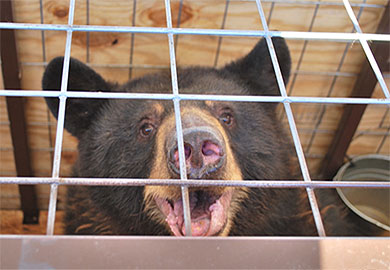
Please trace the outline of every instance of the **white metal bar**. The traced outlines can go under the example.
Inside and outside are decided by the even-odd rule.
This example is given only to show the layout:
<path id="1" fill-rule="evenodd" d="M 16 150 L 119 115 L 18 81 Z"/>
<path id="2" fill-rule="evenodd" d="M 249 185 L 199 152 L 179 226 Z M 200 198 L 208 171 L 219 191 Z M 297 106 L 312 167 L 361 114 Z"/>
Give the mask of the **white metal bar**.
<path id="1" fill-rule="evenodd" d="M 379 154 L 381 151 L 384 145 L 385 145 L 386 139 L 388 139 L 390 135 L 390 126 L 388 129 L 387 127 L 387 132 L 383 132 L 386 134 L 382 135 L 383 136 L 379 145 L 377 148 L 378 149 L 374 152 L 377 154 Z"/>
<path id="2" fill-rule="evenodd" d="M 133 62 L 134 50 L 135 34 L 133 33 L 131 34 L 130 47 L 130 55 L 129 64 L 130 62 L 129 69 L 129 79 L 132 79 L 133 69 Z M 133 0 L 133 4 L 132 9 L 133 9 L 132 20 L 132 26 L 134 27 L 136 23 L 136 14 L 137 4 L 137 0 Z"/>
<path id="3" fill-rule="evenodd" d="M 303 5 L 322 5 L 327 6 L 325 5 L 332 6 L 343 6 L 343 4 L 339 2 L 320 1 L 316 1 L 296 0 L 264 0 L 261 2 L 268 3 L 288 4 L 290 5 L 294 4 Z M 358 7 L 379 8 L 383 8 L 386 6 L 384 5 L 377 4 L 357 3 L 351 3 L 351 6 Z M 257 0 L 230 0 L 233 2 L 254 2 Z"/>
<path id="4" fill-rule="evenodd" d="M 316 122 L 315 127 L 306 146 L 306 153 L 310 153 L 311 148 L 313 144 L 318 129 L 322 121 L 327 109 L 327 106 L 323 105 L 322 105 L 320 109 L 317 113 L 315 118 L 317 119 Z M 347 43 L 344 49 L 344 50 L 343 54 L 339 62 L 336 72 L 340 72 L 346 58 L 348 52 L 352 44 L 348 43 Z M 331 84 L 327 93 L 326 97 L 330 97 L 333 92 L 338 77 L 339 76 L 335 75 L 332 80 Z M 362 6 L 359 10 L 358 17 L 357 15 L 357 20 L 359 20 L 363 12 L 363 8 Z M 354 26 L 351 31 L 352 32 L 354 32 Z"/>
<path id="5" fill-rule="evenodd" d="M 305 40 L 299 57 L 296 68 L 296 71 L 299 71 L 306 51 L 307 46 L 309 42 L 308 40 Z M 313 13 L 310 25 L 308 29 L 308 32 L 312 32 L 312 29 L 314 25 L 315 19 L 317 18 L 317 14 L 319 9 L 319 5 L 316 5 L 316 6 Z M 289 95 L 291 94 L 294 88 L 297 77 L 297 74 L 298 76 L 299 72 L 294 72 L 294 74 L 290 84 L 290 88 L 288 94 Z"/>
<path id="6" fill-rule="evenodd" d="M 276 3 L 275 2 L 271 2 L 271 6 L 269 12 L 269 14 L 267 20 L 267 25 L 270 25 L 274 9 Z"/>
<path id="7" fill-rule="evenodd" d="M 366 98 L 348 98 L 326 97 L 311 97 L 289 96 L 285 97 L 279 96 L 256 96 L 212 95 L 180 94 L 176 95 L 170 94 L 157 94 L 139 93 L 95 92 L 67 91 L 66 93 L 62 93 L 59 91 L 47 91 L 25 90 L 0 90 L 0 96 L 13 96 L 36 97 L 59 97 L 64 96 L 70 98 L 88 98 L 133 99 L 171 100 L 175 99 L 184 100 L 203 100 L 220 101 L 243 102 L 267 102 L 290 103 L 313 103 L 336 104 L 365 104 L 390 105 L 390 99 Z"/>
<path id="8" fill-rule="evenodd" d="M 174 38 L 172 33 L 168 33 L 169 51 L 171 72 L 172 90 L 175 97 L 173 98 L 175 118 L 176 124 L 176 132 L 177 136 L 179 157 L 180 171 L 180 178 L 183 180 L 187 180 L 186 162 L 184 148 L 184 143 L 182 126 L 181 117 L 180 104 L 180 100 L 181 99 L 177 98 L 179 94 L 177 78 L 177 74 L 175 52 Z M 189 194 L 188 187 L 182 185 L 181 190 L 182 194 L 183 210 L 184 219 L 186 234 L 186 236 L 192 236 L 191 219 L 189 203 Z M 170 0 L 165 0 L 165 4 L 167 24 L 168 29 L 172 29 L 172 20 L 171 15 Z"/>
<path id="9" fill-rule="evenodd" d="M 90 61 L 90 33 L 86 33 L 86 63 L 89 63 Z M 90 5 L 89 0 L 86 0 L 86 24 L 89 25 L 90 23 Z"/>
<path id="10" fill-rule="evenodd" d="M 64 127 L 65 114 L 66 102 L 66 95 L 61 95 L 59 98 L 59 106 L 57 127 L 53 166 L 52 177 L 59 177 L 60 171 L 60 167 L 62 146 Z M 57 199 L 58 191 L 58 184 L 51 184 L 50 197 L 48 212 L 47 229 L 47 235 L 53 235 L 54 231 L 54 227 L 56 208 Z M 65 49 L 63 69 L 62 75 L 61 88 L 61 94 L 66 94 L 67 89 L 69 70 L 70 55 L 72 38 L 72 30 L 68 30 L 67 35 Z M 75 0 L 70 0 L 69 7 L 68 24 L 72 25 L 74 20 Z"/>
<path id="11" fill-rule="evenodd" d="M 386 98 L 390 98 L 390 94 L 387 86 L 384 80 L 383 76 L 368 44 L 366 39 L 361 38 L 359 39 L 367 58 L 375 74 L 384 94 Z M 363 33 L 359 25 L 359 23 L 356 17 L 348 0 L 343 0 L 344 5 L 349 17 L 352 22 L 354 26 L 356 31 L 360 34 L 364 34 Z"/>
<path id="12" fill-rule="evenodd" d="M 183 0 L 180 0 L 179 7 L 179 9 L 178 14 L 176 27 L 179 28 L 180 28 L 181 19 L 183 7 Z M 178 41 L 179 35 L 176 35 L 174 40 L 175 52 L 176 50 L 178 45 Z"/>
<path id="13" fill-rule="evenodd" d="M 42 54 L 43 62 L 46 62 L 46 55 L 45 33 L 43 29 L 41 33 L 42 50 Z M 44 23 L 43 8 L 43 0 L 40 0 L 40 23 L 42 24 Z"/>
<path id="14" fill-rule="evenodd" d="M 85 25 L 75 25 L 71 26 L 58 24 L 42 24 L 20 23 L 8 23 L 0 22 L 0 29 L 44 30 L 63 31 L 71 30 L 74 32 L 78 31 L 87 32 L 109 32 L 132 33 L 168 34 L 189 35 L 203 35 L 226 36 L 249 37 L 265 37 L 265 31 L 247 30 L 213 29 L 180 28 L 144 27 L 118 26 Z M 283 37 L 287 39 L 321 40 L 328 41 L 335 41 L 344 42 L 360 40 L 375 41 L 390 41 L 390 34 L 354 33 L 326 32 L 310 32 L 288 31 L 269 31 L 268 35 L 272 37 Z"/>
<path id="15" fill-rule="evenodd" d="M 165 179 L 111 178 L 93 178 L 51 177 L 0 177 L 0 184 L 39 184 L 72 185 L 101 186 L 143 186 L 147 185 L 158 186 L 176 186 L 199 187 L 215 186 L 232 187 L 268 188 L 314 188 L 318 189 L 323 188 L 344 188 L 348 187 L 359 188 L 379 188 L 390 189 L 390 183 L 382 181 L 352 181 L 330 181 L 326 179 L 313 181 L 309 182 L 300 180 L 224 180 L 197 179 L 197 180 L 186 179 L 182 180 L 178 179 Z"/>
<path id="16" fill-rule="evenodd" d="M 52 172 L 52 178 L 59 177 L 59 170 L 61 155 L 62 142 L 62 138 L 64 123 L 65 109 L 66 101 L 66 97 L 60 97 L 59 108 L 57 127 L 56 139 L 54 151 L 54 156 Z M 50 190 L 50 197 L 48 211 L 48 215 L 46 233 L 48 235 L 53 235 L 54 231 L 54 227 L 56 207 L 57 202 L 58 188 L 58 184 L 52 184 Z"/>
<path id="17" fill-rule="evenodd" d="M 221 29 L 224 29 L 225 27 L 226 20 L 229 7 L 230 0 L 225 0 L 225 6 L 223 18 L 222 20 Z M 217 66 L 220 53 L 221 43 L 222 45 L 222 38 L 224 38 L 220 36 L 218 39 L 217 49 L 216 51 L 216 55 L 214 61 L 214 65 L 212 66 L 216 67 Z"/>
<path id="18" fill-rule="evenodd" d="M 46 49 L 46 45 L 45 32 L 43 29 L 41 32 L 42 54 L 42 56 L 43 65 L 46 69 L 47 64 Z M 50 126 L 52 121 L 50 117 L 51 113 L 49 109 L 50 108 L 46 108 L 46 114 L 48 125 L 49 144 L 51 148 L 53 146 L 52 131 L 51 127 Z M 43 0 L 39 0 L 40 14 L 40 22 L 42 25 L 44 21 Z M 50 152 L 50 156 L 51 160 L 55 160 L 52 152 Z M 53 170 L 53 165 L 51 162 L 51 170 Z"/>
<path id="19" fill-rule="evenodd" d="M 302 174 L 305 182 L 310 182 L 311 180 L 306 161 L 298 133 L 296 125 L 290 103 L 283 103 L 288 120 L 289 125 L 291 132 Z M 282 97 L 287 97 L 287 93 L 279 65 L 274 47 L 270 35 L 265 36 L 271 58 L 280 92 Z M 321 217 L 320 212 L 314 191 L 314 190 L 310 188 L 306 188 L 309 200 L 316 226 L 319 236 L 326 236 L 325 231 L 323 223 Z M 268 27 L 266 19 L 260 0 L 256 0 L 257 6 L 263 27 L 266 33 L 268 33 Z"/>

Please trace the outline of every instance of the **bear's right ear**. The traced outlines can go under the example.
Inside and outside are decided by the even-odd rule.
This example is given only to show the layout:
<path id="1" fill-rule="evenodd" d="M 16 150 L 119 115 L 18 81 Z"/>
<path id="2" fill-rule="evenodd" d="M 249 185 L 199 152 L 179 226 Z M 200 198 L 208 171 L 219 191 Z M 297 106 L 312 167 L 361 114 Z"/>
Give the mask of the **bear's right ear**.
<path id="1" fill-rule="evenodd" d="M 65 128 L 73 135 L 79 138 L 87 129 L 107 99 L 68 98 L 66 102 L 65 121 Z M 73 91 L 110 91 L 110 86 L 100 75 L 83 63 L 71 57 L 70 62 L 68 84 L 68 90 Z M 64 59 L 61 57 L 57 57 L 49 63 L 44 73 L 42 81 L 42 86 L 43 90 L 60 90 L 61 86 L 62 72 Z M 46 101 L 49 108 L 55 117 L 58 118 L 59 98 L 45 98 Z"/>
<path id="2" fill-rule="evenodd" d="M 247 86 L 251 94 L 256 95 L 280 95 L 280 93 L 271 59 L 268 48 L 267 43 L 265 38 L 262 38 L 256 45 L 249 54 L 242 58 L 225 66 L 222 71 L 224 71 L 238 79 Z M 291 60 L 289 50 L 284 39 L 279 37 L 273 37 L 272 40 L 276 53 L 283 79 L 285 84 L 287 84 L 289 79 L 291 66 Z"/>

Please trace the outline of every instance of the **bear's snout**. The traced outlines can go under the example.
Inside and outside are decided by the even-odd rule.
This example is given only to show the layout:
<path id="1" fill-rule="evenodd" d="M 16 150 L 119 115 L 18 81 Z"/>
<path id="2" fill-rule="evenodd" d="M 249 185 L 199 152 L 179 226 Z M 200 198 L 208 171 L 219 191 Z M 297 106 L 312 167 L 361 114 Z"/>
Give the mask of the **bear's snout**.
<path id="1" fill-rule="evenodd" d="M 209 126 L 191 126 L 183 129 L 184 150 L 185 154 L 187 173 L 188 178 L 193 179 L 198 179 L 207 178 L 223 167 L 225 163 L 225 143 L 223 137 L 217 129 Z M 179 156 L 176 136 L 170 136 L 169 143 L 167 143 L 168 166 L 171 172 L 176 175 L 180 175 Z"/>

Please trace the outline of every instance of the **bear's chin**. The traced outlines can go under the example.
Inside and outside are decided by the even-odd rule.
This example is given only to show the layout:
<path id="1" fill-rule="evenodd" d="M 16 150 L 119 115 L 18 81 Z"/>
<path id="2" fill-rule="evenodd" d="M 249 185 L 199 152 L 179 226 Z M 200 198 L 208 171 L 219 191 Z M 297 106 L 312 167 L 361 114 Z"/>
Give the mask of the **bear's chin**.
<path id="1" fill-rule="evenodd" d="M 210 192 L 201 190 L 191 191 L 189 194 L 191 218 L 192 236 L 215 236 L 222 233 L 228 222 L 229 211 L 233 193 L 232 189 L 228 189 L 221 194 L 216 195 L 210 193 Z M 171 230 L 172 234 L 176 236 L 186 236 L 185 224 L 184 219 L 183 202 L 181 198 L 176 200 L 157 197 L 155 197 L 155 201 L 158 207 L 165 217 L 165 221 Z"/>

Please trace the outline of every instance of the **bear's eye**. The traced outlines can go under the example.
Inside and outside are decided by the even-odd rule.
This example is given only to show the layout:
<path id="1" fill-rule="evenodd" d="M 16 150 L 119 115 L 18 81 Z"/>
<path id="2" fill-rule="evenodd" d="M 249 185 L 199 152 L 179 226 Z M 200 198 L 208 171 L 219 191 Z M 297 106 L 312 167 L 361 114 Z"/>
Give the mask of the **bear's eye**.
<path id="1" fill-rule="evenodd" d="M 221 122 L 228 126 L 231 126 L 233 122 L 233 117 L 231 113 L 226 112 L 222 114 L 219 119 L 220 119 Z"/>
<path id="2" fill-rule="evenodd" d="M 142 125 L 140 129 L 140 133 L 143 137 L 147 137 L 151 135 L 153 132 L 155 128 L 152 124 L 148 123 L 146 123 Z"/>

